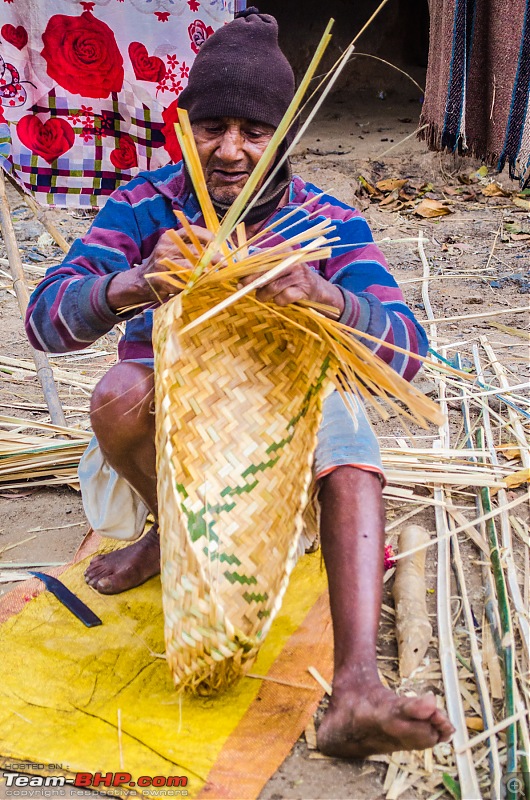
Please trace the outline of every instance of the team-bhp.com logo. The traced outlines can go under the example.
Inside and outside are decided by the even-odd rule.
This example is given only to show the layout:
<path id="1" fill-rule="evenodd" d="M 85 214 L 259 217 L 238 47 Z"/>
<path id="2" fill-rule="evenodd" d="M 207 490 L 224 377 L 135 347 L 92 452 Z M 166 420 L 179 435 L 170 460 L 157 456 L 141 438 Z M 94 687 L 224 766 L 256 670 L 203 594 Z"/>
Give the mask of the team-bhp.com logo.
<path id="1" fill-rule="evenodd" d="M 114 772 L 100 773 L 78 772 L 72 779 L 61 776 L 26 775 L 14 772 L 3 774 L 6 786 L 10 791 L 8 796 L 37 797 L 42 793 L 38 790 L 52 790 L 75 787 L 85 789 L 96 789 L 100 787 L 112 788 L 115 794 L 126 794 L 129 788 L 135 788 L 134 795 L 138 791 L 149 789 L 149 794 L 188 796 L 188 792 L 186 788 L 189 779 L 185 776 L 141 776 L 134 780 L 129 772 Z M 60 792 L 54 792 L 52 796 L 62 796 Z M 158 793 L 152 789 L 159 789 Z"/>

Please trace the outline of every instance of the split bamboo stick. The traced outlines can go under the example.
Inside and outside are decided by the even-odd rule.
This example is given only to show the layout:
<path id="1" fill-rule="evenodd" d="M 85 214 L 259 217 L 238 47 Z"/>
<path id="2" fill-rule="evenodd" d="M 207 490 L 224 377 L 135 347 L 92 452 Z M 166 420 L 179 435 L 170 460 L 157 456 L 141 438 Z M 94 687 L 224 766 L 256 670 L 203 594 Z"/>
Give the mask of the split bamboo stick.
<path id="1" fill-rule="evenodd" d="M 508 716 L 512 717 L 516 713 L 514 691 L 515 678 L 514 661 L 514 642 L 508 595 L 502 564 L 497 532 L 494 520 L 489 519 L 486 526 L 490 547 L 490 560 L 492 568 L 499 607 L 502 639 L 503 664 L 505 676 L 506 708 Z M 517 769 L 517 725 L 513 723 L 507 728 L 507 757 L 506 772 L 515 773 Z M 487 486 L 480 489 L 481 506 L 487 513 L 491 511 L 491 498 Z M 484 447 L 484 441 L 483 432 L 480 428 L 477 433 L 477 442 L 479 447 Z M 507 797 L 511 800 L 516 800 L 516 794 L 508 786 Z"/>
<path id="2" fill-rule="evenodd" d="M 29 294 L 27 289 L 20 255 L 10 214 L 10 210 L 5 187 L 4 172 L 0 168 L 0 221 L 3 233 L 11 273 L 21 315 L 23 319 L 29 302 Z M 64 415 L 54 379 L 52 369 L 49 364 L 46 354 L 32 348 L 32 353 L 38 378 L 53 422 L 66 427 L 67 423 Z"/>
<path id="3" fill-rule="evenodd" d="M 444 684 L 447 708 L 452 722 L 456 729 L 454 736 L 455 754 L 462 797 L 480 800 L 482 796 L 471 752 L 468 747 L 469 743 L 464 711 L 460 691 L 455 647 L 453 638 L 451 617 L 450 552 L 449 540 L 447 536 L 448 528 L 446 513 L 443 507 L 444 496 L 441 487 L 434 490 L 435 499 L 441 502 L 435 509 L 436 528 L 439 537 L 437 571 L 437 610 L 439 654 Z"/>
<path id="4" fill-rule="evenodd" d="M 525 307 L 509 308 L 503 308 L 488 312 L 483 312 L 472 314 L 451 316 L 447 317 L 441 317 L 432 319 L 431 322 L 436 323 L 443 323 L 473 319 L 481 319 L 509 313 L 516 314 L 525 313 L 530 315 L 530 306 L 523 306 Z"/>
<path id="5" fill-rule="evenodd" d="M 6 175 L 9 182 L 22 198 L 38 220 L 46 229 L 50 235 L 65 254 L 70 250 L 69 245 L 56 227 L 50 220 L 46 209 L 40 207 L 36 201 L 20 187 L 20 186 L 10 175 Z"/>

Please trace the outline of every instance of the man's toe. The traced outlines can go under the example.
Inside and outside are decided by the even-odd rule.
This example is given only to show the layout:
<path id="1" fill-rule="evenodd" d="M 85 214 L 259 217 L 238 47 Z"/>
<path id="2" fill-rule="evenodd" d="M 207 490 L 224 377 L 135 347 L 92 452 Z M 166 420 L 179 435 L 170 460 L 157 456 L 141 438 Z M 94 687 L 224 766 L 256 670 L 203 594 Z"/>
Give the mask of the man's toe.
<path id="1" fill-rule="evenodd" d="M 432 693 L 428 693 L 419 697 L 411 697 L 406 700 L 401 707 L 402 715 L 410 720 L 427 721 L 431 720 L 434 713 L 436 713 L 436 698 Z"/>

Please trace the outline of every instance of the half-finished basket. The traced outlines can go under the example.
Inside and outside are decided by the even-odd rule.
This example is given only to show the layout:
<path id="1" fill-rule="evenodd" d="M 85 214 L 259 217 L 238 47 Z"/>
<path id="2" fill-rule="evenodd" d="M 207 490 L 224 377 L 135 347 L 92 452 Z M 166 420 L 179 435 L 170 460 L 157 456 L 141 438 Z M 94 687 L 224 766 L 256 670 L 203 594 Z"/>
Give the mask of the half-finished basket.
<path id="1" fill-rule="evenodd" d="M 207 326 L 180 335 L 181 327 L 226 296 L 226 290 L 218 286 L 174 298 L 155 313 L 158 485 L 162 554 L 162 576 L 167 658 L 177 686 L 201 692 L 214 691 L 229 685 L 250 665 L 281 603 L 296 556 L 311 475 L 311 464 L 320 417 L 328 360 L 323 342 L 289 322 L 289 311 L 282 320 L 267 307 L 245 299 L 211 319 Z"/>

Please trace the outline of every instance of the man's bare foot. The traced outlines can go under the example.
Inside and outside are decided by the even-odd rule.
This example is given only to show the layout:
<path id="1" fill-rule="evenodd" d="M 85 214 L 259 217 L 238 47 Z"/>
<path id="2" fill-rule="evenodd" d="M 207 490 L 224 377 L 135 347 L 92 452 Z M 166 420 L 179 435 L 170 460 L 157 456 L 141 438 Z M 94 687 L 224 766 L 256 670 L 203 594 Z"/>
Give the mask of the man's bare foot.
<path id="1" fill-rule="evenodd" d="M 160 544 L 157 524 L 155 524 L 142 538 L 125 548 L 94 557 L 85 571 L 85 578 L 87 583 L 99 592 L 105 594 L 116 594 L 140 585 L 160 572 Z"/>
<path id="2" fill-rule="evenodd" d="M 435 696 L 430 693 L 420 697 L 399 697 L 379 683 L 362 691 L 343 690 L 339 691 L 334 689 L 329 708 L 324 717 L 317 733 L 317 745 L 325 755 L 351 759 L 361 759 L 369 755 L 389 753 L 402 750 L 419 750 L 429 748 L 440 742 L 448 741 L 455 730 L 444 713 L 437 708 Z"/>

